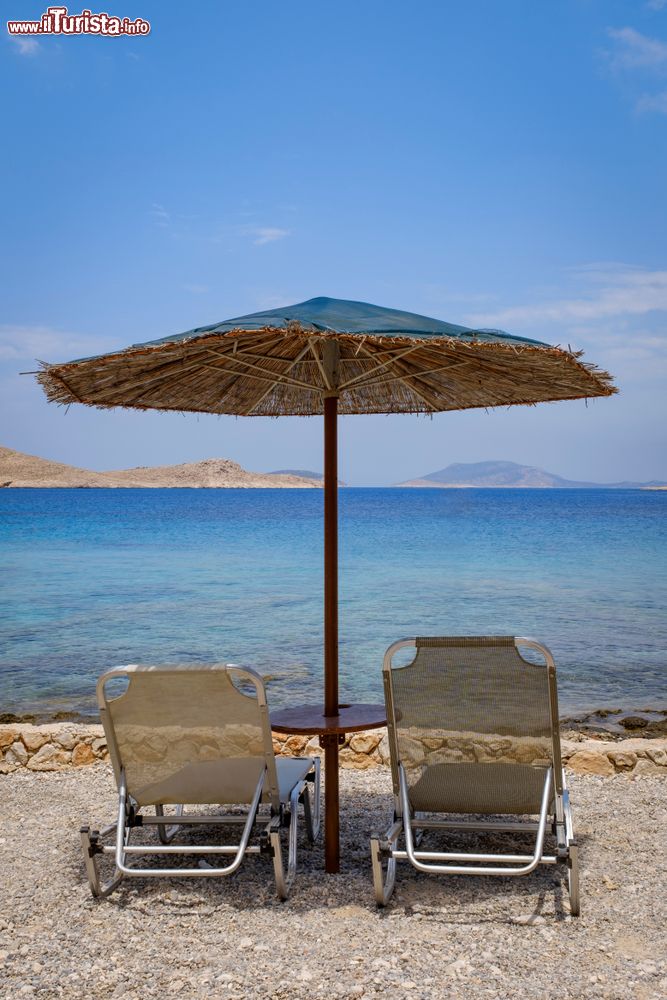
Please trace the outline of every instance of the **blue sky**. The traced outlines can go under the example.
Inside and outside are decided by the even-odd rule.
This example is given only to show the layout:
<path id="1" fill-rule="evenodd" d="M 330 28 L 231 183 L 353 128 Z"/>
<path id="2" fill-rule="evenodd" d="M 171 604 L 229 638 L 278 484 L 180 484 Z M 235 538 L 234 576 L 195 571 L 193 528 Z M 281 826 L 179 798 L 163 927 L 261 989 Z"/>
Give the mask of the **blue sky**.
<path id="1" fill-rule="evenodd" d="M 0 229 L 0 443 L 35 454 L 97 469 L 230 457 L 252 469 L 321 468 L 321 426 L 318 418 L 269 420 L 60 409 L 47 404 L 34 380 L 16 373 L 35 367 L 34 360 L 60 361 L 166 335 L 258 309 L 322 295 L 358 299 L 583 348 L 587 358 L 614 373 L 622 394 L 611 399 L 424 417 L 351 417 L 341 422 L 341 476 L 352 484 L 385 484 L 424 474 L 453 462 L 506 458 L 586 480 L 667 478 L 667 198 L 667 0 L 561 0 L 556 4 L 514 0 L 453 2 L 205 3 L 190 5 L 114 0 L 101 9 L 151 21 L 151 35 L 134 39 L 51 37 L 29 42 L 1 38 L 0 71 L 4 102 L 3 208 Z M 4 5 L 5 17 L 39 18 L 45 5 L 12 0 Z"/>

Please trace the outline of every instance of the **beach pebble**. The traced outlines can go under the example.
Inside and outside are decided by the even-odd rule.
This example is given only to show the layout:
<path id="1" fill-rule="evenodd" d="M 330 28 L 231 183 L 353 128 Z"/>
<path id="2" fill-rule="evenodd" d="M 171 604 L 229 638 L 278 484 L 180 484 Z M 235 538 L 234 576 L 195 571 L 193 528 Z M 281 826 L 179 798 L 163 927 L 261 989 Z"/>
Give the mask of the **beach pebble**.
<path id="1" fill-rule="evenodd" d="M 530 913 L 532 914 L 527 914 L 510 917 L 510 922 L 517 925 L 530 925 L 528 926 L 543 925 L 545 922 L 545 918 L 538 914 Z"/>

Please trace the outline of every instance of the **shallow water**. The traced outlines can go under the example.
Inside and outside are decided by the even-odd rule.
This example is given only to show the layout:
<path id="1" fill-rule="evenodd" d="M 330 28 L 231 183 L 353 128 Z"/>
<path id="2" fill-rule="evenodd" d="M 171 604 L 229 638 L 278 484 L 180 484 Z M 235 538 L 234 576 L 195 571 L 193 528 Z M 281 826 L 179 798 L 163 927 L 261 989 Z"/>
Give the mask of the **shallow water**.
<path id="1" fill-rule="evenodd" d="M 319 697 L 322 677 L 322 492 L 313 490 L 7 490 L 0 490 L 0 712 L 94 711 L 94 680 L 104 669 L 127 662 L 233 662 L 254 667 L 269 677 L 269 704 L 276 706 Z M 603 706 L 646 708 L 667 702 L 667 493 L 645 491 L 543 490 L 344 489 L 340 496 L 340 654 L 341 700 L 382 700 L 380 672 L 384 649 L 396 638 L 419 634 L 519 634 L 537 637 L 551 647 L 558 665 L 561 712 L 566 713 Z"/>

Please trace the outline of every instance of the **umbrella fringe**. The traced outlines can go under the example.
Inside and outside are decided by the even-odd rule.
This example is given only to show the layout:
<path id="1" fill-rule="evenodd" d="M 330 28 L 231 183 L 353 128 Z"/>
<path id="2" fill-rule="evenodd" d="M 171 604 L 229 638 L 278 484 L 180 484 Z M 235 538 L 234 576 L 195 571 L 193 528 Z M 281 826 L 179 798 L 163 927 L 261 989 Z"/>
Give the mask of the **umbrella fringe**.
<path id="1" fill-rule="evenodd" d="M 283 328 L 267 327 L 253 332 L 236 329 L 223 333 L 208 332 L 185 339 L 136 346 L 102 356 L 56 365 L 41 362 L 37 378 L 49 400 L 58 404 L 83 403 L 102 409 L 118 408 L 270 416 L 321 414 L 326 386 L 320 359 L 322 343 L 335 338 L 340 350 L 341 389 L 338 409 L 342 415 L 360 413 L 430 413 L 457 409 L 490 408 L 611 395 L 617 391 L 610 374 L 581 359 L 584 352 L 548 346 L 470 339 L 338 333 L 308 329 L 292 322 Z M 303 351 L 306 340 L 313 350 Z"/>

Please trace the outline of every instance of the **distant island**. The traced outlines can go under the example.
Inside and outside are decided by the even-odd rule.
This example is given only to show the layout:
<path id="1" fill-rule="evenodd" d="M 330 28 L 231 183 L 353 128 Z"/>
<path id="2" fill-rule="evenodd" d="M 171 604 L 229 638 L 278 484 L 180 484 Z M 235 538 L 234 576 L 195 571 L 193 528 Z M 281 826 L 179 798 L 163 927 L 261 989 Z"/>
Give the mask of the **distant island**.
<path id="1" fill-rule="evenodd" d="M 454 463 L 438 471 L 427 474 L 419 478 L 395 484 L 400 487 L 461 488 L 515 488 L 584 489 L 588 488 L 605 489 L 667 489 L 667 484 L 659 481 L 641 483 L 628 481 L 612 483 L 601 483 L 569 480 L 539 468 L 506 461 L 487 461 L 475 463 Z"/>
<path id="2" fill-rule="evenodd" d="M 200 462 L 169 466 L 141 467 L 117 471 L 95 472 L 33 456 L 0 446 L 0 486 L 12 488 L 321 488 L 322 481 L 305 475 L 259 473 L 247 471 L 237 463 L 226 459 L 210 459 Z"/>
<path id="3" fill-rule="evenodd" d="M 285 470 L 280 470 L 272 471 L 269 475 L 284 475 L 295 476 L 301 478 L 312 479 L 318 481 L 317 485 L 323 486 L 323 473 L 306 470 L 283 469 Z M 347 483 L 339 479 L 337 484 L 341 487 L 347 486 Z"/>
<path id="4" fill-rule="evenodd" d="M 274 475 L 287 475 L 310 479 L 323 480 L 323 475 L 322 473 L 306 470 L 283 469 L 281 470 L 276 470 L 267 474 Z"/>

